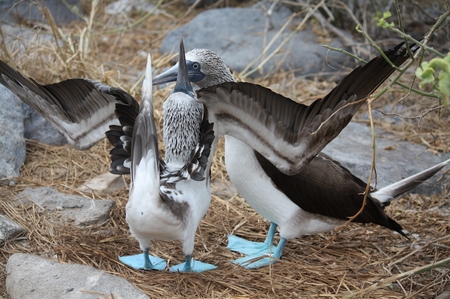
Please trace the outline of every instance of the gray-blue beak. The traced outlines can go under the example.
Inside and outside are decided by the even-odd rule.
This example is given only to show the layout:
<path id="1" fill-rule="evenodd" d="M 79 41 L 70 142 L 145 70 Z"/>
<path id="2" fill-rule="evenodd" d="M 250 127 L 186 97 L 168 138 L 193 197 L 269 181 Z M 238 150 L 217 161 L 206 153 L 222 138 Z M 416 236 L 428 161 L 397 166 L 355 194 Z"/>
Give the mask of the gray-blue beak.
<path id="1" fill-rule="evenodd" d="M 178 71 L 178 67 L 179 63 L 176 64 L 168 70 L 154 77 L 153 76 L 153 80 L 152 85 L 159 85 L 172 82 L 176 82 L 177 81 Z"/>

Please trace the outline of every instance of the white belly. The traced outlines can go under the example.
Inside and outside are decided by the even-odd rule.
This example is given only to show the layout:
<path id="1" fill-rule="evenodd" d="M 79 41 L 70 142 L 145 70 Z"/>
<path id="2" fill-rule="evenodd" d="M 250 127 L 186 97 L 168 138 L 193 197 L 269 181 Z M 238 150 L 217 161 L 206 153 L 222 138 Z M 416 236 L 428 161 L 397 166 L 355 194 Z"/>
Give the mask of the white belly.
<path id="1" fill-rule="evenodd" d="M 209 179 L 202 181 L 181 181 L 176 184 L 176 190 L 179 191 L 174 204 L 169 204 L 161 200 L 159 189 L 155 190 L 151 190 L 142 184 L 133 189 L 126 207 L 126 219 L 132 234 L 140 243 L 145 248 L 152 239 L 163 240 L 180 240 L 183 244 L 183 251 L 188 254 L 192 253 L 194 242 L 195 231 L 200 221 L 206 213 L 210 203 L 210 186 Z"/>
<path id="2" fill-rule="evenodd" d="M 252 207 L 256 211 L 265 218 L 277 224 L 280 229 L 280 236 L 287 239 L 291 239 L 302 235 L 319 233 L 331 230 L 343 221 L 310 213 L 303 210 L 275 187 L 272 181 L 265 173 L 258 162 L 254 153 L 253 149 L 243 142 L 231 136 L 225 136 L 225 159 L 227 170 L 231 180 L 239 193 Z"/>

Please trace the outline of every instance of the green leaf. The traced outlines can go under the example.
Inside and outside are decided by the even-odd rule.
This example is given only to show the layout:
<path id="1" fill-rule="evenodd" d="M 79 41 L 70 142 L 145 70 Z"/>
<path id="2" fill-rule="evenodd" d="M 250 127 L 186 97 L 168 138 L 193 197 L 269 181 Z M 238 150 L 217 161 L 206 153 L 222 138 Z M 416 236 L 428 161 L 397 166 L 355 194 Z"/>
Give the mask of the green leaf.
<path id="1" fill-rule="evenodd" d="M 379 20 L 379 22 L 377 24 L 378 27 L 387 28 L 391 28 L 395 26 L 395 24 L 393 22 L 389 23 L 384 20 Z"/>
<path id="2" fill-rule="evenodd" d="M 448 106 L 449 102 L 450 92 L 450 73 L 446 73 L 444 76 L 440 76 L 439 83 L 439 88 L 440 92 L 443 96 L 442 103 L 444 106 Z M 445 73 L 442 70 L 441 74 Z"/>
<path id="3" fill-rule="evenodd" d="M 423 89 L 424 85 L 432 82 L 434 91 L 438 96 L 440 100 L 440 104 L 447 106 L 449 105 L 450 89 L 450 53 L 444 58 L 434 58 L 429 62 L 423 62 L 420 67 L 416 71 L 416 75 L 421 81 L 419 85 L 420 89 Z M 437 76 L 437 71 L 439 71 L 439 76 Z"/>
<path id="4" fill-rule="evenodd" d="M 450 64 L 450 51 L 445 58 L 442 59 Z"/>
<path id="5" fill-rule="evenodd" d="M 385 20 L 391 17 L 391 13 L 388 11 L 387 11 L 383 13 L 383 17 L 379 18 L 376 15 L 375 19 L 378 19 L 377 27 L 387 28 L 391 28 L 395 26 L 396 25 L 392 22 L 390 22 L 390 23 Z"/>
<path id="6" fill-rule="evenodd" d="M 420 67 L 416 69 L 416 73 L 415 73 L 418 78 L 422 80 L 419 85 L 419 89 L 423 89 L 424 85 L 428 83 L 433 83 L 435 80 L 434 73 L 434 69 L 431 67 L 430 67 L 428 62 L 423 62 L 421 66 Z"/>
<path id="7" fill-rule="evenodd" d="M 448 62 L 444 59 L 439 58 L 435 58 L 431 60 L 429 66 L 433 68 L 434 69 L 442 69 L 444 72 L 449 73 L 450 73 L 450 62 Z"/>

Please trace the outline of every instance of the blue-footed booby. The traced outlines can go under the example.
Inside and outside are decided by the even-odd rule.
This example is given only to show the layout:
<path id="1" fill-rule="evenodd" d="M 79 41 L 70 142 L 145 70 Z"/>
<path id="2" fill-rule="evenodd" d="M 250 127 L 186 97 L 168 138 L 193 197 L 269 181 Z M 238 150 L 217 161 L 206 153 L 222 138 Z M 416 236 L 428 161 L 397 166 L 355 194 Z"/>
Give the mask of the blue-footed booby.
<path id="1" fill-rule="evenodd" d="M 215 269 L 215 266 L 192 259 L 196 228 L 208 209 L 210 201 L 210 193 L 209 156 L 214 139 L 213 125 L 207 121 L 207 112 L 195 98 L 187 73 L 186 66 L 180 68 L 179 78 L 173 92 L 164 103 L 164 139 L 166 148 L 165 161 L 161 160 L 158 150 L 157 134 L 153 116 L 151 62 L 149 55 L 143 86 L 143 98 L 141 107 L 133 97 L 124 91 L 89 79 L 71 79 L 55 84 L 41 85 L 33 80 L 26 78 L 0 60 L 0 82 L 53 123 L 56 128 L 66 136 L 71 144 L 77 148 L 86 149 L 103 138 L 105 133 L 114 147 L 111 151 L 111 173 L 131 173 L 130 197 L 126 207 L 126 218 L 132 234 L 139 242 L 143 254 L 118 257 L 122 262 L 136 269 L 146 269 L 165 270 L 166 264 L 165 260 L 148 255 L 151 239 L 170 240 L 178 240 L 182 243 L 185 262 L 171 267 L 170 271 L 189 272 L 198 272 Z M 184 63 L 184 46 L 180 43 L 180 64 Z"/>
<path id="2" fill-rule="evenodd" d="M 130 197 L 126 207 L 126 219 L 133 236 L 138 240 L 143 253 L 138 255 L 119 257 L 122 262 L 134 268 L 141 269 L 165 269 L 165 261 L 148 255 L 151 239 L 172 240 L 177 240 L 181 241 L 186 259 L 184 263 L 171 267 L 170 271 L 191 272 L 200 272 L 217 268 L 212 265 L 193 260 L 192 255 L 194 248 L 195 233 L 200 221 L 206 213 L 210 203 L 210 188 L 209 173 L 205 173 L 211 144 L 214 138 L 211 125 L 206 120 L 202 128 L 203 109 L 202 104 L 196 101 L 188 76 L 184 58 L 184 50 L 182 42 L 180 48 L 180 65 L 177 83 L 173 91 L 163 105 L 164 113 L 164 122 L 163 127 L 165 146 L 165 160 L 163 164 L 159 159 L 157 133 L 153 117 L 151 65 L 149 60 L 143 85 L 143 97 L 139 113 L 135 121 L 131 138 L 131 178 Z M 180 174 L 192 160 L 197 161 L 202 154 L 205 158 L 196 166 L 201 169 L 201 174 L 197 178 Z M 117 110 L 120 120 L 120 114 L 127 111 Z"/>
<path id="3" fill-rule="evenodd" d="M 395 70 L 382 56 L 378 56 L 365 65 L 358 67 L 343 79 L 328 95 L 308 106 L 302 105 L 258 85 L 246 83 L 237 83 L 221 58 L 211 50 L 195 49 L 186 53 L 186 62 L 191 82 L 198 88 L 197 98 L 208 110 L 210 121 L 214 123 L 216 139 L 225 135 L 225 163 L 231 180 L 242 197 L 260 214 L 271 222 L 267 238 L 264 243 L 251 242 L 233 235 L 229 236 L 228 248 L 249 255 L 233 262 L 248 268 L 258 268 L 274 262 L 280 258 L 287 240 L 304 235 L 330 231 L 345 222 L 359 211 L 363 204 L 366 184 L 332 158 L 320 152 L 350 121 L 353 115 L 365 101 Z M 384 213 L 383 209 L 392 199 L 425 181 L 446 165 L 447 161 L 379 190 L 371 190 L 363 210 L 353 221 L 363 223 L 375 223 L 405 235 L 400 225 Z M 384 53 L 395 66 L 400 66 L 409 56 L 402 44 Z M 162 84 L 176 80 L 179 63 L 153 79 L 153 84 Z M 273 246 L 273 240 L 277 225 L 279 227 L 280 241 L 277 247 Z"/>

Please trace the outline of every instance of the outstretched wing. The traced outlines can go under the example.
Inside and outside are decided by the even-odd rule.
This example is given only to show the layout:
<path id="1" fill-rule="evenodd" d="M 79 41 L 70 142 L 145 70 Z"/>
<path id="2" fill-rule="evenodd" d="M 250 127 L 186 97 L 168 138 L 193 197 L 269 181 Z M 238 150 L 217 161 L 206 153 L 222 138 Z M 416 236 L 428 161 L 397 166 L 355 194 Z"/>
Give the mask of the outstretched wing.
<path id="1" fill-rule="evenodd" d="M 51 122 L 56 129 L 67 138 L 68 142 L 78 149 L 87 149 L 105 137 L 105 133 L 108 129 L 110 125 L 118 125 L 119 123 L 114 113 L 116 102 L 128 102 L 131 97 L 128 93 L 120 89 L 111 87 L 105 84 L 88 79 L 70 79 L 55 84 L 41 85 L 32 79 L 28 79 L 4 62 L 0 60 L 0 83 L 9 89 L 23 101 L 46 119 Z"/>
<path id="2" fill-rule="evenodd" d="M 350 121 L 353 116 L 370 94 L 384 82 L 395 69 L 382 56 L 378 56 L 365 65 L 357 68 L 344 78 L 340 82 L 328 95 L 309 106 L 302 105 L 259 85 L 248 83 L 224 83 L 198 91 L 198 100 L 208 108 L 210 115 L 210 119 L 215 125 L 216 136 L 230 135 L 241 140 L 263 155 L 281 171 L 288 175 L 296 174 L 331 141 L 335 138 Z M 402 43 L 393 49 L 384 53 L 394 65 L 399 66 L 409 57 Z"/>

